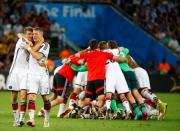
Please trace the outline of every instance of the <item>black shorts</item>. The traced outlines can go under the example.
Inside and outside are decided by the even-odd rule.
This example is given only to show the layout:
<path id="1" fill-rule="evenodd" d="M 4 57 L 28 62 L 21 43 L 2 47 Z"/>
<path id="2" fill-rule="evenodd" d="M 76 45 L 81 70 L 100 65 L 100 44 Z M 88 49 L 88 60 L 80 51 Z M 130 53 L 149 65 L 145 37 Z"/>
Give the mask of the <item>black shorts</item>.
<path id="1" fill-rule="evenodd" d="M 85 98 L 91 98 L 92 100 L 97 98 L 99 95 L 103 95 L 104 93 L 104 80 L 95 80 L 93 81 L 89 81 L 87 82 L 87 86 L 85 92 Z"/>
<path id="2" fill-rule="evenodd" d="M 69 84 L 68 80 L 63 76 L 57 73 L 54 75 L 53 82 L 53 87 L 52 92 L 54 92 L 57 96 L 61 96 L 64 97 L 67 93 L 70 87 Z"/>

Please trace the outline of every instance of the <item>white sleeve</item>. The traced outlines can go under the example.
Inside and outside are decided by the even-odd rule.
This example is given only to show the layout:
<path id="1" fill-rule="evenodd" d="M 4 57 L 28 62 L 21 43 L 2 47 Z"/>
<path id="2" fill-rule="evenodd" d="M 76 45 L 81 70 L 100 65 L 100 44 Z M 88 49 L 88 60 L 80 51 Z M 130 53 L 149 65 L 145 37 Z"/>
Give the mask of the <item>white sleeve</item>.
<path id="1" fill-rule="evenodd" d="M 40 48 L 38 52 L 43 54 L 46 58 L 48 58 L 48 54 L 49 54 L 50 47 L 48 43 L 44 43 L 41 48 Z"/>

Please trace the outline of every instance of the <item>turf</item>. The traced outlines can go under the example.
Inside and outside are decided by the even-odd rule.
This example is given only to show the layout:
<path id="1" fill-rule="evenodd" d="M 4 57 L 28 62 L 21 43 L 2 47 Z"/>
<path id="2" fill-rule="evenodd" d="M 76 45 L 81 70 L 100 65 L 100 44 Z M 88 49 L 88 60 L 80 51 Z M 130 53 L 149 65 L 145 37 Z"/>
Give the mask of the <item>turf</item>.
<path id="1" fill-rule="evenodd" d="M 93 120 L 71 119 L 64 119 L 56 118 L 57 108 L 52 109 L 50 123 L 50 127 L 48 128 L 43 128 L 43 118 L 35 117 L 36 125 L 35 129 L 27 126 L 26 125 L 20 128 L 18 127 L 14 127 L 12 126 L 13 122 L 13 117 L 11 109 L 11 103 L 10 96 L 11 98 L 10 92 L 0 92 L 0 131 L 35 131 L 39 130 L 48 131 L 97 131 L 148 131 L 179 131 L 180 129 L 180 94 L 158 94 L 159 97 L 164 101 L 168 103 L 168 110 L 165 119 L 160 121 L 155 120 L 141 121 L 135 121 L 131 120 L 127 121 L 123 120 Z M 42 102 L 41 97 L 38 97 L 37 102 L 37 108 L 38 110 L 42 106 Z M 28 116 L 26 116 L 27 120 Z"/>

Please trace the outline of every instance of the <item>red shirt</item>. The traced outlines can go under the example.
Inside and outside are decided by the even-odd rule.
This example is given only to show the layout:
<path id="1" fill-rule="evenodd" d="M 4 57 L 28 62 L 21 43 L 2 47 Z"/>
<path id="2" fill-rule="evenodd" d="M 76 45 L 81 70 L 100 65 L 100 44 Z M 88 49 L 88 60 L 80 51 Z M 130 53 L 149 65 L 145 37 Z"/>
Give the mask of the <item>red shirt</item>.
<path id="1" fill-rule="evenodd" d="M 105 78 L 105 69 L 106 61 L 109 59 L 113 59 L 113 54 L 111 53 L 104 52 L 96 50 L 93 50 L 93 51 L 81 53 L 80 56 L 80 58 L 84 58 L 86 60 L 87 64 L 88 72 L 88 76 L 87 80 L 89 81 L 96 80 L 101 79 L 99 80 L 104 80 Z"/>
<path id="2" fill-rule="evenodd" d="M 73 70 L 72 69 L 69 65 L 65 64 L 63 66 L 57 73 L 63 76 L 67 79 L 68 79 L 69 82 L 72 82 L 73 80 L 74 74 L 75 76 L 75 71 Z M 77 61 L 80 59 L 74 56 L 70 56 L 71 63 L 77 65 L 78 65 Z"/>
<path id="3" fill-rule="evenodd" d="M 160 63 L 158 66 L 158 70 L 161 71 L 167 71 L 167 73 L 170 69 L 170 65 L 167 63 Z"/>

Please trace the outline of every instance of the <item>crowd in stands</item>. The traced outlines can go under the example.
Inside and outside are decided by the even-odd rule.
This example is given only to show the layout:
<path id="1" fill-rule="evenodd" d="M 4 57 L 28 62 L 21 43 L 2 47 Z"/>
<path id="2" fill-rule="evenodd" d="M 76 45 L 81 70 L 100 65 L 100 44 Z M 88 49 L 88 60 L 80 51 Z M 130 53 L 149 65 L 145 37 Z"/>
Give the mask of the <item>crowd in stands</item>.
<path id="1" fill-rule="evenodd" d="M 0 47 L 0 70 L 9 70 L 13 57 L 14 50 L 15 48 L 15 44 L 17 40 L 17 33 L 22 32 L 24 27 L 28 26 L 37 27 L 43 27 L 47 35 L 45 36 L 48 38 L 57 38 L 57 43 L 59 40 L 59 44 L 64 44 L 64 36 L 62 35 L 65 31 L 64 28 L 60 27 L 59 23 L 49 20 L 48 16 L 47 11 L 45 11 L 38 13 L 35 8 L 30 9 L 29 11 L 26 7 L 26 3 L 19 0 L 14 0 L 9 2 L 5 0 L 1 0 L 3 1 L 0 1 Z M 62 49 L 59 45 L 58 47 Z M 57 35 L 62 34 L 59 36 Z"/>
<path id="2" fill-rule="evenodd" d="M 118 5 L 123 12 L 132 18 L 133 21 L 144 29 L 150 33 L 165 46 L 170 49 L 171 49 L 178 54 L 180 54 L 180 9 L 179 11 L 180 5 L 180 1 L 178 0 L 111 0 L 114 2 Z"/>
<path id="3" fill-rule="evenodd" d="M 39 26 L 45 28 L 46 32 L 50 32 L 47 37 L 51 38 L 51 43 L 54 43 L 54 41 L 58 41 L 57 46 L 57 51 L 63 51 L 59 54 L 59 58 L 63 58 L 70 55 L 68 50 L 62 50 L 65 46 L 64 40 L 66 39 L 64 34 L 65 30 L 64 28 L 61 28 L 60 24 L 55 21 L 49 20 L 48 16 L 47 11 L 45 11 L 38 13 L 35 8 L 30 9 L 32 10 L 27 10 L 26 3 L 19 0 L 14 0 L 10 2 L 4 0 L 0 2 L 0 11 L 1 9 L 0 16 L 0 70 L 4 70 L 8 71 L 12 60 L 15 47 L 15 44 L 17 40 L 16 33 L 22 32 L 23 28 L 27 26 Z M 119 5 L 122 10 L 130 15 L 136 23 L 141 25 L 142 27 L 150 32 L 167 47 L 171 48 L 177 52 L 180 52 L 180 18 L 179 20 L 180 13 L 178 9 L 180 1 L 176 0 L 151 0 L 153 1 L 147 0 L 111 0 Z M 167 73 L 172 72 L 179 75 L 180 73 L 180 61 L 171 66 Z M 163 74 L 159 69 L 158 65 L 151 63 L 147 69 L 151 73 L 156 72 L 160 72 L 160 74 Z M 53 64 L 51 60 L 50 61 L 51 69 Z M 60 62 L 54 62 L 59 63 Z"/>

